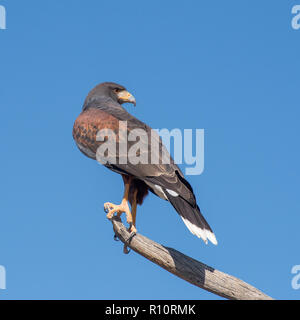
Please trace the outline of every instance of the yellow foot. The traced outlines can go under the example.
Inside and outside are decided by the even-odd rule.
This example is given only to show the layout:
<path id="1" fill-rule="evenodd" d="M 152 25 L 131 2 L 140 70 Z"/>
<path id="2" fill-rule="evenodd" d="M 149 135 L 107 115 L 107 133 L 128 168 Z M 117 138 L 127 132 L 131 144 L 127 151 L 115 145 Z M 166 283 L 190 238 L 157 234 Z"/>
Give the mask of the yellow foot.
<path id="1" fill-rule="evenodd" d="M 132 233 L 137 233 L 137 230 L 135 226 L 131 223 L 128 229 L 129 232 Z"/>
<path id="2" fill-rule="evenodd" d="M 121 205 L 116 205 L 112 203 L 108 202 L 107 201 L 104 205 L 104 209 L 107 214 L 107 218 L 110 219 L 114 216 L 115 212 L 116 213 L 120 216 L 124 211 L 126 209 L 122 207 L 122 203 Z"/>
<path id="3" fill-rule="evenodd" d="M 121 213 L 125 213 L 126 214 L 127 222 L 130 226 L 131 228 L 132 226 L 132 217 L 127 201 L 122 202 L 120 205 L 116 205 L 109 202 L 106 202 L 104 205 L 104 209 L 107 214 L 107 218 L 111 220 L 116 212 L 119 217 L 123 214 Z"/>

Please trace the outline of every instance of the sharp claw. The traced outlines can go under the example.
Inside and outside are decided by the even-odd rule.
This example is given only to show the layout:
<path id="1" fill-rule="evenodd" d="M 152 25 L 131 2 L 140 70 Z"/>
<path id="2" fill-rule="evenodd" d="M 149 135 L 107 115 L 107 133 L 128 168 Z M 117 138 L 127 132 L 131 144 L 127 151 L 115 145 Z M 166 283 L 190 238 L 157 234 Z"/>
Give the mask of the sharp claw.
<path id="1" fill-rule="evenodd" d="M 115 241 L 119 241 L 119 240 L 116 234 L 115 233 L 114 238 Z"/>
<path id="2" fill-rule="evenodd" d="M 128 249 L 128 246 L 133 238 L 136 234 L 136 232 L 132 232 L 124 245 L 124 246 L 123 250 L 124 254 L 129 254 L 131 250 L 132 249 Z"/>
<path id="3" fill-rule="evenodd" d="M 125 243 L 123 250 L 124 255 L 125 254 L 129 254 L 131 250 L 132 249 L 128 249 L 128 247 Z"/>
<path id="4" fill-rule="evenodd" d="M 129 226 L 127 230 L 129 232 L 131 232 L 131 229 L 133 224 L 131 223 L 129 223 Z"/>
<path id="5" fill-rule="evenodd" d="M 127 243 L 130 243 L 133 238 L 137 233 L 136 232 L 132 232 L 130 235 L 129 240 L 128 238 Z"/>
<path id="6" fill-rule="evenodd" d="M 104 211 L 105 213 L 109 213 L 109 206 L 108 205 L 104 205 Z"/>
<path id="7" fill-rule="evenodd" d="M 127 231 L 131 233 L 135 233 L 136 235 L 137 230 L 133 224 L 134 223 L 129 223 L 129 227 L 128 227 Z"/>

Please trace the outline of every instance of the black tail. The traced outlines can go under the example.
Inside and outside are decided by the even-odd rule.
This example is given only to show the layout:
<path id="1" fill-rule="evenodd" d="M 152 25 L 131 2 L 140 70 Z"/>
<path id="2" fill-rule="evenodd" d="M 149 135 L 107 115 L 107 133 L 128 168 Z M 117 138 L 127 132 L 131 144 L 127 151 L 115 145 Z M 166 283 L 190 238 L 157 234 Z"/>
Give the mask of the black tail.
<path id="1" fill-rule="evenodd" d="M 172 196 L 167 192 L 165 192 L 166 196 L 167 196 L 169 201 L 173 206 L 181 217 L 185 224 L 192 234 L 196 235 L 198 238 L 202 238 L 206 244 L 210 240 L 213 244 L 217 245 L 217 241 L 215 236 L 212 230 L 207 222 L 201 213 L 198 206 L 192 207 L 189 203 L 179 196 L 176 197 Z"/>

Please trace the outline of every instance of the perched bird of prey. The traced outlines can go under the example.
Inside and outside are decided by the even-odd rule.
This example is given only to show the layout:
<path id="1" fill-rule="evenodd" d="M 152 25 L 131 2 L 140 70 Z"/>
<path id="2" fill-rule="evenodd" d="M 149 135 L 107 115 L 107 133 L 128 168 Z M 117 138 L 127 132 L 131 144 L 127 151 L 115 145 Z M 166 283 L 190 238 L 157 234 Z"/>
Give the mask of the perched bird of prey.
<path id="1" fill-rule="evenodd" d="M 97 159 L 97 150 L 108 139 L 98 139 L 97 135 L 99 131 L 107 130 L 114 133 L 117 147 L 115 157 L 117 161 L 107 161 L 104 165 L 109 169 L 122 175 L 124 186 L 124 195 L 120 205 L 108 202 L 104 204 L 108 218 L 112 218 L 115 213 L 119 216 L 125 212 L 130 232 L 136 232 L 136 217 L 137 205 L 141 205 L 149 190 L 162 199 L 169 201 L 178 213 L 191 233 L 203 239 L 206 244 L 209 240 L 216 245 L 217 241 L 212 230 L 201 213 L 191 186 L 171 157 L 170 163 L 163 163 L 161 152 L 159 152 L 157 164 L 150 162 L 133 164 L 129 161 L 124 161 L 128 151 L 136 141 L 126 140 L 126 148 L 118 148 L 124 139 L 120 134 L 119 125 L 126 123 L 127 135 L 135 129 L 143 129 L 150 139 L 141 139 L 140 143 L 145 144 L 142 152 L 151 150 L 151 141 L 150 136 L 153 131 L 150 127 L 130 114 L 123 108 L 122 104 L 127 102 L 136 105 L 136 100 L 124 87 L 115 83 L 105 82 L 95 87 L 88 95 L 84 103 L 82 111 L 74 123 L 73 132 L 73 137 L 80 151 L 92 159 Z M 160 150 L 164 147 L 158 134 L 153 138 L 159 140 Z M 129 204 L 132 206 L 130 211 Z"/>

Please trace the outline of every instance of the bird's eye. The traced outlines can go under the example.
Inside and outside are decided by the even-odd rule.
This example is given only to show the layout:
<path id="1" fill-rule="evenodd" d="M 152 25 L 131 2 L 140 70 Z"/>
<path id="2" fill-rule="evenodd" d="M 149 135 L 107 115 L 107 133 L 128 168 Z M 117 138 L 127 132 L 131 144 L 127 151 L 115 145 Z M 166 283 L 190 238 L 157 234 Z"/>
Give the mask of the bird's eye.
<path id="1" fill-rule="evenodd" d="M 118 92 L 123 91 L 119 88 L 115 88 L 114 91 L 116 93 L 120 93 Z"/>

